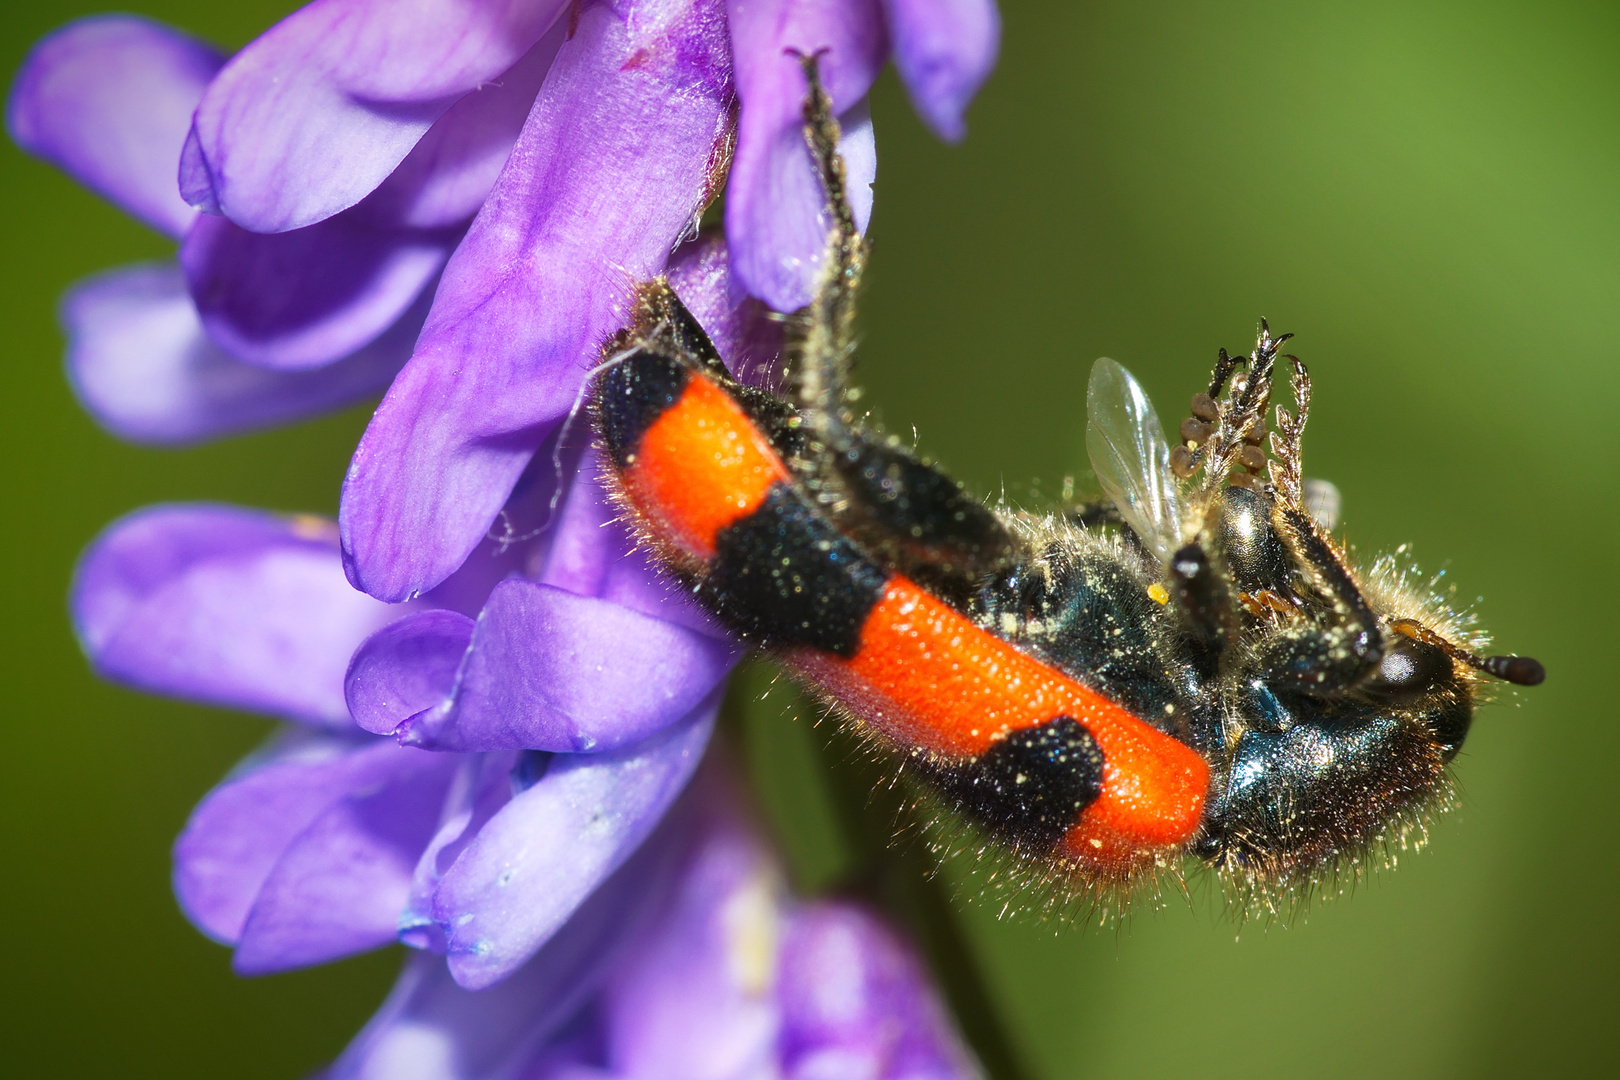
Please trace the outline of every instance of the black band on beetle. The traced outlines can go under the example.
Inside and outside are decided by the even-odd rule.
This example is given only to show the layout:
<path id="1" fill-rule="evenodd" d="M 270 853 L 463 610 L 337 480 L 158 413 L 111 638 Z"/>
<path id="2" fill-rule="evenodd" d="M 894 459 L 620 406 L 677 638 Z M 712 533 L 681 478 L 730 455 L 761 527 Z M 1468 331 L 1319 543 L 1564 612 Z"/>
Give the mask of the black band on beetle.
<path id="1" fill-rule="evenodd" d="M 616 465 L 623 468 L 634 454 L 646 430 L 681 398 L 690 375 L 689 369 L 678 360 L 652 352 L 639 351 L 617 363 L 603 374 L 600 382 L 598 407 L 603 438 Z"/>
<path id="2" fill-rule="evenodd" d="M 870 612 L 882 596 L 888 575 L 791 488 L 778 482 L 755 512 L 719 531 L 716 537 L 716 553 L 700 587 L 700 599 L 733 627 L 763 643 L 776 646 L 808 646 L 851 659 L 860 649 L 860 632 Z"/>

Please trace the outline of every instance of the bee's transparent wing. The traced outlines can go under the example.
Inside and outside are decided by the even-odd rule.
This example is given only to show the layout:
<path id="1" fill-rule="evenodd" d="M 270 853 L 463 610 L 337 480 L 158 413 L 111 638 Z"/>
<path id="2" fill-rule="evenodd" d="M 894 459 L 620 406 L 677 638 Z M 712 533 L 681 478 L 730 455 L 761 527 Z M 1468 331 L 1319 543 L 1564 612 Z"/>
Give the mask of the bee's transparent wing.
<path id="1" fill-rule="evenodd" d="M 1169 464 L 1170 448 L 1154 409 L 1141 387 L 1125 368 L 1111 359 L 1101 358 L 1093 366 L 1088 384 L 1086 443 L 1090 461 L 1106 496 L 1114 503 L 1125 522 L 1162 561 L 1167 563 L 1180 541 L 1180 495 Z"/>

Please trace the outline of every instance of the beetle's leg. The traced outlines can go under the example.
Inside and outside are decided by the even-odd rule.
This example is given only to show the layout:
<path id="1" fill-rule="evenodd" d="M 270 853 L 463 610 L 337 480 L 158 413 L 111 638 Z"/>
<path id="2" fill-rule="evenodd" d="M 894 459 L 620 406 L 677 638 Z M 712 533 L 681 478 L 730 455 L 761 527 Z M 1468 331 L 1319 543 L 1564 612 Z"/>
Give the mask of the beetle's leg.
<path id="1" fill-rule="evenodd" d="M 1376 670 L 1384 654 L 1383 629 L 1342 559 L 1305 511 L 1297 505 L 1278 503 L 1274 520 L 1314 590 L 1332 607 L 1332 620 L 1326 625 L 1282 630 L 1271 638 L 1259 663 L 1271 675 L 1274 685 L 1289 684 L 1299 692 L 1323 697 L 1352 687 Z"/>
<path id="2" fill-rule="evenodd" d="M 830 450 L 836 450 L 854 423 L 849 407 L 848 375 L 853 351 L 853 324 L 856 296 L 869 249 L 857 229 L 847 196 L 845 165 L 838 151 L 841 130 L 819 76 L 817 55 L 800 57 L 808 86 L 804 110 L 804 134 L 821 184 L 831 220 L 823 262 L 813 297 L 803 313 L 803 335 L 795 374 L 798 403 L 814 439 Z"/>
<path id="3" fill-rule="evenodd" d="M 1019 547 L 1003 522 L 951 477 L 892 436 L 851 428 L 833 464 L 844 500 L 834 515 L 841 529 L 909 576 L 952 601 L 964 600 L 986 579 L 1014 565 Z"/>
<path id="4" fill-rule="evenodd" d="M 602 352 L 605 359 L 629 360 L 640 354 L 651 354 L 674 360 L 682 367 L 702 373 L 737 399 L 772 441 L 783 459 L 804 455 L 805 433 L 800 426 L 797 412 L 789 402 L 769 392 L 735 380 L 704 329 L 670 286 L 666 277 L 658 277 L 637 287 L 631 324 L 607 342 Z"/>
<path id="5" fill-rule="evenodd" d="M 840 528 L 887 561 L 953 600 L 966 595 L 983 579 L 1009 565 L 1015 545 L 1011 535 L 996 516 L 947 475 L 896 438 L 866 431 L 850 410 L 849 374 L 853 352 L 855 298 L 869 248 L 857 230 L 847 196 L 844 164 L 838 152 L 840 128 L 819 78 L 816 56 L 801 57 L 809 90 L 804 109 L 806 138 L 826 199 L 831 223 L 823 265 L 812 300 L 803 314 L 796 368 L 796 397 L 803 438 L 789 462 L 821 507 Z"/>
<path id="6" fill-rule="evenodd" d="M 637 286 L 631 324 L 604 347 L 604 355 L 608 357 L 637 346 L 680 359 L 688 365 L 727 385 L 733 382 L 731 375 L 707 334 L 671 288 L 667 278 L 661 276 Z"/>

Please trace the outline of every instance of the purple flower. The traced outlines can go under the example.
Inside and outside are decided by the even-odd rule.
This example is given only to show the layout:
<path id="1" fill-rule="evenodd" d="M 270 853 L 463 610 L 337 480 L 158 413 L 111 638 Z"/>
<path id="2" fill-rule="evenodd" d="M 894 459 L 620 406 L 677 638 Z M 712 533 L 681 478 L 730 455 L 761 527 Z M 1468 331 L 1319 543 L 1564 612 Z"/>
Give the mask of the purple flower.
<path id="1" fill-rule="evenodd" d="M 962 111 L 994 61 L 998 27 L 992 0 L 624 0 L 572 4 L 559 0 L 318 0 L 283 20 L 228 61 L 187 37 L 133 17 L 111 16 L 70 25 L 37 46 L 17 80 L 7 113 L 14 139 L 181 241 L 178 268 L 135 267 L 81 285 L 64 306 L 74 383 L 90 411 L 116 432 L 134 439 L 171 442 L 206 438 L 338 406 L 385 386 L 413 350 L 359 447 L 344 488 L 342 530 L 350 580 L 383 600 L 420 595 L 450 576 L 490 528 L 529 461 L 571 407 L 602 341 L 623 322 L 632 285 L 657 273 L 730 171 L 726 217 L 737 287 L 786 312 L 807 302 L 827 231 L 822 201 L 799 130 L 805 84 L 794 53 L 821 53 L 824 78 L 847 128 L 843 146 L 859 221 L 867 220 L 877 160 L 864 98 L 891 50 L 920 113 L 945 138 L 962 136 Z"/>
<path id="2" fill-rule="evenodd" d="M 887 931 L 855 907 L 796 908 L 771 885 L 759 844 L 697 794 L 671 815 L 704 750 L 736 648 L 638 555 L 605 499 L 579 408 L 602 342 L 625 321 L 635 283 L 665 272 L 738 375 L 769 386 L 779 374 L 780 330 L 759 300 L 786 311 L 807 301 L 828 230 L 799 125 L 805 85 L 795 53 L 816 55 L 840 116 L 858 218 L 865 226 L 876 163 L 865 96 L 891 50 L 920 113 L 945 138 L 960 138 L 963 110 L 994 60 L 997 16 L 989 0 L 731 0 L 315 0 L 231 58 L 148 21 L 116 15 L 72 24 L 39 44 L 19 75 L 7 108 L 13 138 L 180 242 L 177 264 L 124 268 L 79 285 L 65 301 L 70 374 L 87 407 L 111 429 L 137 440 L 184 442 L 295 418 L 389 387 L 345 477 L 340 525 L 213 506 L 151 508 L 114 525 L 85 556 L 73 592 L 75 627 L 101 673 L 142 689 L 276 715 L 290 724 L 203 800 L 176 845 L 175 886 L 185 912 L 250 974 L 319 962 L 396 940 L 447 958 L 414 960 L 390 1002 L 335 1070 L 382 1075 L 407 1061 L 426 1075 L 490 1075 L 526 1062 L 531 1075 L 740 1075 L 945 1077 L 969 1072 L 912 959 Z M 693 237 L 698 216 L 725 181 L 729 240 Z"/>
<path id="3" fill-rule="evenodd" d="M 276 715 L 297 725 L 246 762 L 200 805 L 176 847 L 176 890 L 187 913 L 206 933 L 235 946 L 238 971 L 259 972 L 319 962 L 396 939 L 447 954 L 452 975 L 466 986 L 487 986 L 522 965 L 639 846 L 684 785 L 707 740 L 725 680 L 740 651 L 648 563 L 608 505 L 593 452 L 571 448 L 590 434 L 583 427 L 535 462 L 502 511 L 503 532 L 485 538 L 459 571 L 415 602 L 390 606 L 354 590 L 344 577 L 333 524 L 217 506 L 152 508 L 117 523 L 85 554 L 74 588 L 73 613 L 84 648 L 101 674 L 143 689 Z M 781 324 L 732 288 L 724 242 L 710 236 L 684 246 L 670 266 L 671 281 L 740 373 L 767 382 L 778 372 Z"/>
<path id="4" fill-rule="evenodd" d="M 528 482 L 503 510 L 503 531 L 484 538 L 458 574 L 427 596 L 441 607 L 409 614 L 365 642 L 353 657 L 346 688 L 351 713 L 362 728 L 423 748 L 466 752 L 524 749 L 566 753 L 611 751 L 650 736 L 715 691 L 740 653 L 706 615 L 659 573 L 633 544 L 603 488 L 595 451 L 570 451 L 560 442 L 552 453 L 535 459 Z M 737 371 L 760 382 L 774 378 L 780 353 L 780 328 L 755 301 L 732 294 L 724 243 L 710 236 L 683 246 L 669 268 L 670 281 Z M 574 477 L 552 521 L 553 480 L 567 456 Z M 535 542 L 509 550 L 508 535 L 531 536 Z M 457 598 L 468 578 L 480 579 L 474 596 Z"/>
<path id="5" fill-rule="evenodd" d="M 419 960 L 408 965 L 389 1000 L 329 1071 L 327 1079 L 411 1076 L 427 1080 L 465 1080 L 501 1076 L 546 1080 L 782 1077 L 794 1080 L 966 1080 L 979 1075 L 910 950 L 881 920 L 853 901 L 802 903 L 787 896 L 774 857 L 744 824 L 721 769 L 711 764 L 651 842 L 579 908 L 565 930 L 506 981 L 476 995 L 454 985 L 438 967 Z M 598 963 L 580 962 L 588 946 Z"/>
<path id="6" fill-rule="evenodd" d="M 287 372 L 256 367 L 231 356 L 206 335 L 179 268 L 169 264 L 141 264 L 106 272 L 75 285 L 63 300 L 60 314 L 69 340 L 67 366 L 72 385 L 83 406 L 107 429 L 133 442 L 183 444 L 295 420 L 346 405 L 384 389 L 408 356 L 427 308 L 422 297 L 391 328 L 351 354 L 319 369 Z"/>
<path id="7" fill-rule="evenodd" d="M 641 553 L 631 555 L 600 485 L 588 479 L 597 473 L 593 453 L 563 508 L 557 535 L 535 577 L 511 577 L 495 586 L 476 621 L 454 612 L 433 610 L 406 617 L 369 639 L 354 657 L 347 688 L 350 709 L 361 726 L 409 745 L 463 752 L 521 748 L 567 753 L 612 751 L 657 732 L 674 716 L 685 715 L 718 686 L 740 653 L 658 576 Z M 601 544 L 604 532 L 620 542 Z"/>
<path id="8" fill-rule="evenodd" d="M 737 108 L 735 158 L 727 188 L 727 228 L 737 286 L 783 311 L 807 301 L 828 229 L 800 129 L 805 83 L 794 53 L 822 52 L 822 71 L 849 131 L 843 144 L 862 221 L 869 208 L 875 157 L 864 98 L 886 55 L 891 29 L 911 70 L 929 73 L 912 91 L 932 103 L 930 115 L 955 117 L 986 70 L 995 47 L 995 16 L 983 1 L 978 38 L 940 34 L 919 5 L 896 5 L 892 29 L 875 0 L 826 0 L 817 3 L 644 0 L 582 8 L 575 33 L 563 44 L 502 176 L 446 271 L 416 352 L 386 396 L 358 449 L 344 487 L 341 521 L 348 572 L 358 587 L 393 601 L 428 591 L 459 564 L 487 530 L 532 456 L 572 407 L 602 341 L 625 321 L 631 283 L 655 275 L 713 193 L 730 144 L 732 109 Z M 955 27 L 972 23 L 951 6 L 937 9 Z"/>
<path id="9" fill-rule="evenodd" d="M 152 507 L 115 524 L 86 554 L 75 580 L 72 613 L 85 650 L 102 673 L 150 690 L 276 714 L 293 722 L 203 799 L 175 846 L 175 889 L 188 916 L 205 932 L 236 947 L 234 966 L 246 975 L 317 963 L 401 939 L 419 949 L 386 1004 L 329 1073 L 332 1077 L 629 1077 L 779 1075 L 810 1080 L 857 1077 L 940 1080 L 976 1074 L 915 960 L 891 931 L 855 904 L 801 904 L 786 898 L 773 860 L 745 826 L 719 766 L 687 790 L 711 729 L 730 646 L 692 627 L 641 565 L 628 561 L 625 535 L 600 517 L 601 495 L 582 471 L 555 525 L 475 564 L 420 601 L 394 608 L 354 591 L 343 578 L 331 524 L 217 506 Z M 665 678 L 673 700 L 663 720 L 626 737 L 598 716 L 599 753 L 504 749 L 472 753 L 427 751 L 364 733 L 344 721 L 342 693 L 377 710 L 441 709 L 481 649 L 466 616 L 441 603 L 464 603 L 502 568 L 526 567 L 575 587 L 610 580 L 616 563 L 624 580 L 592 594 L 601 606 L 628 601 L 675 616 L 659 631 L 678 651 L 703 638 L 715 651 L 682 672 L 643 669 L 639 682 Z M 517 527 L 551 502 L 543 482 L 509 508 Z M 610 666 L 594 693 L 641 702 L 645 688 L 626 688 Z M 532 583 L 516 575 L 494 590 L 477 625 L 492 621 L 501 587 Z M 532 657 L 557 646 L 540 632 Z M 683 697 L 711 689 L 689 709 Z M 355 652 L 347 672 L 333 662 Z"/>
<path id="10" fill-rule="evenodd" d="M 443 604 L 467 603 L 494 578 L 527 564 L 546 569 L 594 544 L 599 562 L 628 552 L 625 534 L 571 518 L 498 556 L 498 544 L 438 593 L 403 607 L 386 605 L 352 589 L 343 576 L 334 525 L 212 505 L 149 508 L 117 523 L 85 554 L 73 588 L 73 616 L 82 644 L 101 674 L 147 690 L 275 715 L 295 724 L 246 761 L 200 804 L 176 846 L 175 889 L 187 914 L 205 933 L 236 946 L 236 969 L 250 974 L 321 962 L 396 939 L 447 953 L 451 972 L 466 986 L 487 986 L 523 964 L 640 845 L 684 786 L 706 743 L 735 647 L 709 633 L 627 608 L 600 590 L 588 596 L 549 586 L 609 627 L 629 626 L 621 645 L 633 651 L 648 634 L 682 657 L 630 685 L 581 658 L 570 688 L 604 705 L 594 730 L 601 752 L 588 755 L 513 748 L 478 754 L 429 752 L 368 734 L 351 722 L 344 694 L 395 704 L 446 695 L 466 665 L 535 685 L 532 669 L 553 670 L 577 626 L 537 627 L 527 646 L 489 664 L 466 631 L 472 620 Z M 436 650 L 441 638 L 400 634 L 399 629 L 448 623 L 452 649 Z M 521 523 L 550 502 L 545 484 L 512 510 Z M 636 586 L 621 584 L 617 594 L 653 607 L 654 578 Z M 628 735 L 612 727 L 614 703 L 623 698 L 642 711 L 625 710 Z M 568 501 L 593 500 L 591 476 L 581 475 Z M 541 587 L 518 575 L 495 589 L 492 601 L 505 589 Z M 655 716 L 644 699 L 649 684 L 662 687 Z M 379 667 L 377 642 L 389 643 L 391 670 Z M 592 584 L 576 574 L 562 579 L 572 587 Z"/>
<path id="11" fill-rule="evenodd" d="M 344 732 L 354 729 L 341 691 L 348 657 L 359 642 L 397 617 L 401 611 L 346 588 L 333 571 L 334 531 L 329 522 L 314 518 L 290 518 L 207 504 L 148 508 L 114 525 L 86 553 L 77 571 L 72 600 L 74 623 L 83 647 L 101 675 L 142 689 L 272 715 L 319 729 Z"/>
<path id="12" fill-rule="evenodd" d="M 77 286 L 63 303 L 70 379 L 88 410 L 111 431 L 138 441 L 182 443 L 281 422 L 345 404 L 383 389 L 407 359 L 432 297 L 430 288 L 464 225 L 392 229 L 378 223 L 384 215 L 357 212 L 302 237 L 256 237 L 221 219 L 201 217 L 180 199 L 174 177 L 193 111 L 224 60 L 215 50 L 176 31 L 130 16 L 108 16 L 71 23 L 37 45 L 15 81 L 6 111 L 9 130 L 18 145 L 54 163 L 156 229 L 182 242 L 183 264 L 140 265 L 108 273 Z"/>

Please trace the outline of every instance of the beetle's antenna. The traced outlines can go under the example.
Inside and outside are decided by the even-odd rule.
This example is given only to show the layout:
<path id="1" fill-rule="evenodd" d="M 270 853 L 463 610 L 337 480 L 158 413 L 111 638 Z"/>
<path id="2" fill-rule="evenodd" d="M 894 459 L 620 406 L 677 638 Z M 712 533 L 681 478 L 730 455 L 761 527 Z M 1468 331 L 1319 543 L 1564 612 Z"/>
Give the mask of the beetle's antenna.
<path id="1" fill-rule="evenodd" d="M 1279 347 L 1294 335 L 1271 336 L 1266 320 L 1261 318 L 1255 351 L 1251 357 L 1233 357 L 1221 348 L 1207 393 L 1195 395 L 1191 403 L 1192 416 L 1181 425 L 1182 444 L 1172 449 L 1170 462 L 1173 475 L 1187 480 L 1201 467 L 1205 468 L 1204 492 L 1211 492 L 1224 484 L 1255 488 L 1268 461 L 1261 445 L 1265 432 L 1264 413 L 1270 399 L 1273 371 Z M 1247 363 L 1247 372 L 1236 373 L 1237 366 Z M 1225 400 L 1218 398 L 1224 389 L 1228 391 Z"/>
<path id="2" fill-rule="evenodd" d="M 1311 391 L 1309 372 L 1297 356 L 1285 355 L 1292 367 L 1291 386 L 1297 410 L 1297 417 L 1280 405 L 1275 409 L 1276 427 L 1269 439 L 1274 460 L 1269 463 L 1268 472 L 1278 496 L 1293 505 L 1301 506 L 1303 502 L 1303 485 L 1301 463 L 1301 441 L 1308 414 Z"/>
<path id="3" fill-rule="evenodd" d="M 1545 678 L 1545 668 L 1540 662 L 1530 657 L 1507 655 L 1481 657 L 1451 642 L 1414 619 L 1396 619 L 1389 625 L 1392 631 L 1437 648 L 1453 659 L 1477 670 L 1516 685 L 1533 686 L 1541 684 Z"/>

